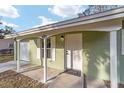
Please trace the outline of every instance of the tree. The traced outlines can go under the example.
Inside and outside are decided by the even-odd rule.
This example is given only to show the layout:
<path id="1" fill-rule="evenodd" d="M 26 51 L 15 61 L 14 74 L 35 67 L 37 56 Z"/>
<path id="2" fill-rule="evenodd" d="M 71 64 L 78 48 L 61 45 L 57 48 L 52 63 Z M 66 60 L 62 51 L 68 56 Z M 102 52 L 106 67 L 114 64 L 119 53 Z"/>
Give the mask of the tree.
<path id="1" fill-rule="evenodd" d="M 113 9 L 123 6 L 121 5 L 89 5 L 89 8 L 88 8 L 83 12 L 79 14 L 78 13 L 79 17 L 81 16 L 85 16 L 94 14 L 102 12 Z"/>
<path id="2" fill-rule="evenodd" d="M 8 26 L 4 26 L 4 28 L 0 28 L 0 39 L 3 39 L 5 35 L 15 33 L 15 31 L 12 27 Z M 2 25 L 2 22 L 0 20 L 0 25 Z"/>

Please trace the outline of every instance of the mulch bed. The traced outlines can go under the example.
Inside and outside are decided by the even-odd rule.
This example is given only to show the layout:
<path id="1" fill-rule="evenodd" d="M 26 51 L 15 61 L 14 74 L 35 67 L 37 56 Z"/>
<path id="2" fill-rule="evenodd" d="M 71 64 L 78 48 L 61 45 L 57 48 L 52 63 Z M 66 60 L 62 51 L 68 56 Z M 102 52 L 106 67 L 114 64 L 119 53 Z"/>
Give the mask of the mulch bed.
<path id="1" fill-rule="evenodd" d="M 46 88 L 47 86 L 47 85 L 37 81 L 38 80 L 34 80 L 29 77 L 28 77 L 24 75 L 11 70 L 10 70 L 0 73 L 0 88 Z"/>

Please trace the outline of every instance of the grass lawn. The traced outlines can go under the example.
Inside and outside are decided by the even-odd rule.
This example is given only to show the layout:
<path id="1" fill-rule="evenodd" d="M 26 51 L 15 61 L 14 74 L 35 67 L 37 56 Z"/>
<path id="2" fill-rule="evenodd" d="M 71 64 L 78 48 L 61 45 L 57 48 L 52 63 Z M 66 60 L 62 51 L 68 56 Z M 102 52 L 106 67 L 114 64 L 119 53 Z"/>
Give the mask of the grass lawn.
<path id="1" fill-rule="evenodd" d="M 10 54 L 5 54 L 7 55 L 0 55 L 0 63 L 3 63 L 14 60 L 14 55 Z"/>
<path id="2" fill-rule="evenodd" d="M 37 81 L 38 80 L 34 80 L 29 77 L 28 77 L 24 75 L 11 70 L 10 70 L 0 73 L 0 88 L 46 88 L 47 86 L 47 85 Z"/>

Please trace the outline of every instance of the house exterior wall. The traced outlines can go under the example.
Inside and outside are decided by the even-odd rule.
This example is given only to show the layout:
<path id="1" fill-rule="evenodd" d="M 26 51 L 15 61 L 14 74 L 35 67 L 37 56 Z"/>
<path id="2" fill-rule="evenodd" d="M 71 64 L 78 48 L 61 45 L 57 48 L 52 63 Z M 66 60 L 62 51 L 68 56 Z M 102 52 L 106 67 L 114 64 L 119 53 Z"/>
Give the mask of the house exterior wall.
<path id="1" fill-rule="evenodd" d="M 38 39 L 30 39 L 29 42 L 29 56 L 31 64 L 42 65 L 41 63 L 41 59 L 38 57 L 37 56 L 37 51 L 38 53 L 37 48 L 40 48 L 40 40 Z"/>
<path id="2" fill-rule="evenodd" d="M 110 78 L 110 33 L 108 32 L 83 32 L 83 55 L 84 71 L 87 77 L 87 78 L 98 79 L 109 80 Z"/>
<path id="3" fill-rule="evenodd" d="M 15 42 L 11 39 L 0 39 L 0 50 L 3 49 L 9 49 L 9 45 L 14 43 Z"/>
<path id="4" fill-rule="evenodd" d="M 48 65 L 49 67 L 61 70 L 64 70 L 64 41 L 61 40 L 61 33 L 60 35 L 56 35 L 56 45 L 55 50 L 56 48 L 55 52 L 56 51 L 55 56 L 55 60 L 53 63 L 52 61 L 48 59 Z"/>

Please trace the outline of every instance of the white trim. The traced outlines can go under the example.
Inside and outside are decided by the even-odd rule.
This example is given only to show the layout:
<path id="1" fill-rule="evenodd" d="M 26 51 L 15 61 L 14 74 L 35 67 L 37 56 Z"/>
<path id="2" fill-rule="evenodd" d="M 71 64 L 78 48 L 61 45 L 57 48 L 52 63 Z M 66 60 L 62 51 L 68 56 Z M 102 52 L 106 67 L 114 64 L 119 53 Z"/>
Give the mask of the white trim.
<path id="1" fill-rule="evenodd" d="M 15 39 L 14 41 L 14 60 L 16 63 L 17 59 L 17 43 Z"/>
<path id="2" fill-rule="evenodd" d="M 51 60 L 54 61 L 55 61 L 55 54 L 56 56 L 55 45 L 56 43 L 55 36 L 54 36 L 50 38 L 51 46 Z"/>
<path id="3" fill-rule="evenodd" d="M 110 31 L 110 73 L 111 87 L 113 88 L 117 88 L 118 86 L 117 73 L 117 32 L 116 31 L 112 31 L 111 33 Z"/>
<path id="4" fill-rule="evenodd" d="M 41 49 L 37 47 L 37 59 L 40 59 L 41 55 L 40 50 Z"/>
<path id="5" fill-rule="evenodd" d="M 39 39 L 41 38 L 37 39 L 37 59 L 40 59 L 41 57 L 41 39 Z"/>
<path id="6" fill-rule="evenodd" d="M 20 66 L 20 40 L 17 40 L 17 62 L 16 60 L 17 64 L 17 72 L 19 72 Z"/>
<path id="7" fill-rule="evenodd" d="M 43 58 L 44 66 L 44 83 L 48 82 L 47 81 L 47 49 L 46 51 L 47 38 L 45 36 L 44 41 L 44 60 Z"/>

